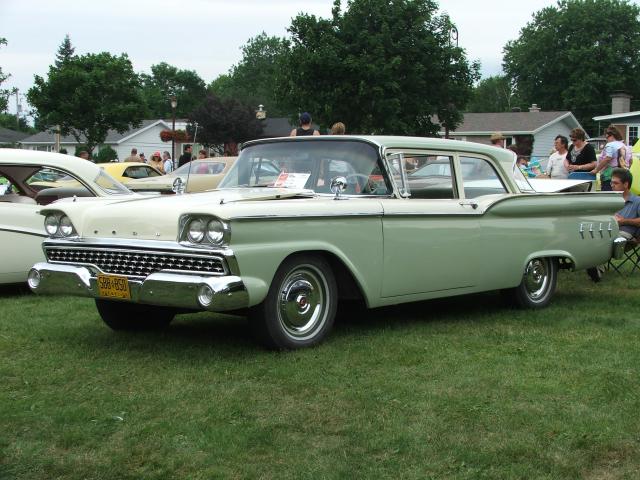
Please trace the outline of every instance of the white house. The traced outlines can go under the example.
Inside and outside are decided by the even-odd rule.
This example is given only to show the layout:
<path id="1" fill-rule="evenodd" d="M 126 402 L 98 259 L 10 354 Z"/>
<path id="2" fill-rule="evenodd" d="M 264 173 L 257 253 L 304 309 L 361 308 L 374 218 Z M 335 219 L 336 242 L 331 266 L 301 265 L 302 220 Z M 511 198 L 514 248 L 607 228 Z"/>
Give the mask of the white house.
<path id="1" fill-rule="evenodd" d="M 118 159 L 122 160 L 129 156 L 132 148 L 136 148 L 139 153 L 143 152 L 148 159 L 154 151 L 171 151 L 171 142 L 163 142 L 160 138 L 160 132 L 164 130 L 172 130 L 172 120 L 157 119 L 159 120 L 144 120 L 139 127 L 130 130 L 122 134 L 112 130 L 108 134 L 103 144 L 96 147 L 93 154 L 97 154 L 103 146 L 107 145 L 116 151 Z M 26 149 L 49 151 L 55 151 L 56 138 L 54 132 L 40 132 L 23 139 L 18 142 Z M 69 154 L 73 154 L 78 143 L 71 135 L 60 138 L 60 148 L 66 148 Z M 176 130 L 185 130 L 187 124 L 185 120 L 178 120 L 176 124 Z M 182 153 L 182 144 L 176 144 L 176 158 Z"/>

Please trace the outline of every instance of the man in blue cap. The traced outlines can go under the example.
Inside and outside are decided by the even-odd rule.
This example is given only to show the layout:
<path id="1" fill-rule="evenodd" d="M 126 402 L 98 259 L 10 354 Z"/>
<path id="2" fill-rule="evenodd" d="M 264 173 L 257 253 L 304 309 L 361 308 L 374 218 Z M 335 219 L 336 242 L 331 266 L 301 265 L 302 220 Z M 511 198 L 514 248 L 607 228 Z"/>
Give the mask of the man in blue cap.
<path id="1" fill-rule="evenodd" d="M 300 115 L 300 127 L 296 128 L 291 131 L 290 136 L 301 136 L 320 135 L 320 132 L 312 128 L 312 119 L 310 113 L 305 112 Z"/>

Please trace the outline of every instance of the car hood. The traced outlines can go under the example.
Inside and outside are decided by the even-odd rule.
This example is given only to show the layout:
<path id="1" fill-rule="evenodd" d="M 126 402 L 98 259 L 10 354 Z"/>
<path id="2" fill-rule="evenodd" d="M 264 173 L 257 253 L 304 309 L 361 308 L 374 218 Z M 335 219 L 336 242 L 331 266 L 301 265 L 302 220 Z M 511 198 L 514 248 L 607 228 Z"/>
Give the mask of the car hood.
<path id="1" fill-rule="evenodd" d="M 185 195 L 157 196 L 140 196 L 132 200 L 116 202 L 80 202 L 52 205 L 42 210 L 42 215 L 54 210 L 62 211 L 68 215 L 80 236 L 87 238 L 109 238 L 109 237 L 174 241 L 177 237 L 179 218 L 185 214 L 201 214 L 214 215 L 224 220 L 259 218 L 278 216 L 298 216 L 303 214 L 312 216 L 332 214 L 353 214 L 356 201 L 358 213 L 371 214 L 379 214 L 382 210 L 379 202 L 369 200 L 335 201 L 332 196 L 319 196 L 310 190 L 264 188 L 244 189 L 229 189 Z M 300 198 L 315 199 L 312 201 L 299 201 Z"/>
<path id="2" fill-rule="evenodd" d="M 551 179 L 545 178 L 529 178 L 527 179 L 534 190 L 539 193 L 550 193 L 576 191 L 586 191 L 592 181 L 588 180 Z"/>

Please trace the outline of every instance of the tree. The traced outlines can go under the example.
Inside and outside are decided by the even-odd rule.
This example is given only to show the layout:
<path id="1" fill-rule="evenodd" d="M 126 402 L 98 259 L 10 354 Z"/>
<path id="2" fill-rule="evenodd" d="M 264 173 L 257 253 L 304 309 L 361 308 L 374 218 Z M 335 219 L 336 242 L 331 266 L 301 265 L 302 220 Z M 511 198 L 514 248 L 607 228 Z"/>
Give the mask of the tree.
<path id="1" fill-rule="evenodd" d="M 515 94 L 513 87 L 509 79 L 503 75 L 491 76 L 480 81 L 474 89 L 466 110 L 469 112 L 510 112 L 512 108 L 522 106 Z"/>
<path id="2" fill-rule="evenodd" d="M 302 14 L 294 18 L 289 30 L 292 35 L 290 53 L 285 59 L 285 67 L 278 87 L 281 98 L 289 99 L 290 112 L 310 111 L 324 127 L 341 120 L 350 132 L 416 135 L 434 135 L 440 127 L 432 121 L 434 113 L 452 129 L 461 119 L 460 111 L 467 102 L 474 82 L 478 75 L 478 65 L 467 63 L 464 51 L 453 44 L 450 35 L 454 26 L 446 15 L 436 16 L 437 4 L 432 0 L 350 0 L 342 14 L 339 0 L 335 0 L 331 19 L 318 19 L 314 16 Z"/>
<path id="3" fill-rule="evenodd" d="M 5 89 L 0 89 L 0 112 L 5 112 L 8 106 L 8 98 L 11 93 L 11 90 Z M 0 86 L 8 79 L 10 75 L 3 73 L 0 67 Z M 7 45 L 7 39 L 0 37 L 0 47 L 3 45 Z"/>
<path id="4" fill-rule="evenodd" d="M 0 127 L 19 131 L 27 133 L 35 133 L 38 131 L 34 128 L 30 127 L 26 120 L 22 117 L 19 117 L 16 121 L 16 115 L 8 113 L 0 113 Z"/>
<path id="5" fill-rule="evenodd" d="M 96 145 L 103 143 L 110 129 L 122 133 L 139 124 L 144 117 L 144 105 L 141 98 L 139 81 L 126 54 L 115 56 L 105 52 L 97 54 L 89 54 L 68 59 L 61 67 L 50 66 L 47 80 L 36 76 L 34 81 L 35 85 L 29 90 L 27 96 L 30 103 L 38 113 L 39 125 L 47 129 L 59 125 L 62 136 L 71 134 L 79 143 L 85 143 L 90 153 Z"/>
<path id="6" fill-rule="evenodd" d="M 221 98 L 234 98 L 243 103 L 251 105 L 255 110 L 259 105 L 263 105 L 271 117 L 286 115 L 288 111 L 284 108 L 281 101 L 276 95 L 276 86 L 283 67 L 285 57 L 288 53 L 288 42 L 284 39 L 274 36 L 270 37 L 263 33 L 251 39 L 242 48 L 243 58 L 238 64 L 231 68 L 228 74 L 220 76 L 210 84 L 209 90 Z"/>
<path id="7" fill-rule="evenodd" d="M 164 62 L 151 66 L 151 75 L 141 74 L 140 78 L 142 83 L 144 100 L 150 115 L 155 118 L 168 118 L 172 116 L 170 97 L 175 94 L 177 102 L 176 115 L 181 118 L 185 118 L 202 103 L 207 93 L 205 82 L 198 75 L 195 71 L 187 70 L 181 70 Z"/>
<path id="8" fill-rule="evenodd" d="M 195 121 L 198 125 L 196 141 L 208 147 L 220 144 L 225 144 L 225 152 L 237 155 L 237 144 L 248 140 L 257 138 L 261 133 L 263 128 L 261 122 L 257 120 L 252 106 L 240 102 L 235 99 L 221 99 L 214 95 L 208 95 L 203 104 L 194 111 L 189 117 L 188 133 L 193 137 L 195 133 Z"/>
<path id="9" fill-rule="evenodd" d="M 585 127 L 593 126 L 592 116 L 608 113 L 609 94 L 622 89 L 637 98 L 640 94 L 640 64 L 637 59 L 637 53 L 640 49 L 640 7 L 625 0 L 560 0 L 556 6 L 549 6 L 534 14 L 533 19 L 521 30 L 518 38 L 507 43 L 504 49 L 503 68 L 509 79 L 515 83 L 517 93 L 526 104 L 536 103 L 546 110 L 571 110 Z"/>
<path id="10" fill-rule="evenodd" d="M 58 49 L 56 56 L 55 66 L 59 68 L 63 65 L 68 61 L 74 58 L 75 48 L 71 44 L 70 38 L 67 33 L 63 42 Z"/>

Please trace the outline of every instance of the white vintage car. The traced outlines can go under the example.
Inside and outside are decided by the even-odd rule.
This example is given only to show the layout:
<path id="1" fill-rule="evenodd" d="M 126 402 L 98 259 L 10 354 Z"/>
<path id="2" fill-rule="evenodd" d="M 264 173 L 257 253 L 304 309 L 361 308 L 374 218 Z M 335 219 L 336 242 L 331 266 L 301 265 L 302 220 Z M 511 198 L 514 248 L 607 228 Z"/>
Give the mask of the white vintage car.
<path id="1" fill-rule="evenodd" d="M 38 212 L 46 205 L 63 198 L 75 199 L 87 197 L 110 197 L 114 199 L 122 199 L 135 195 L 126 188 L 89 161 L 71 156 L 52 153 L 13 149 L 0 149 L 0 246 L 0 284 L 26 282 L 28 271 L 34 263 L 44 259 L 41 243 L 47 235 Z"/>
<path id="2" fill-rule="evenodd" d="M 107 205 L 74 203 L 51 205 L 41 210 L 49 237 L 43 244 L 47 261 L 35 265 L 28 276 L 33 292 L 93 297 L 102 320 L 113 329 L 159 328 L 168 324 L 178 312 L 209 311 L 247 311 L 257 337 L 272 348 L 297 348 L 318 344 L 331 330 L 340 299 L 362 299 L 368 308 L 501 289 L 512 302 L 522 307 L 538 308 L 547 305 L 555 291 L 558 269 L 588 269 L 621 254 L 626 240 L 619 238 L 614 214 L 624 203 L 618 193 L 536 193 L 516 166 L 513 152 L 473 143 L 439 139 L 404 137 L 314 136 L 261 140 L 247 143 L 217 191 L 143 199 Z"/>

